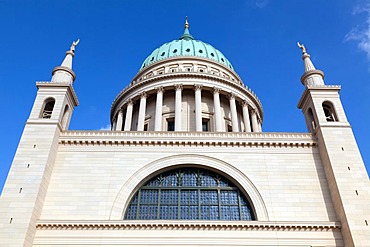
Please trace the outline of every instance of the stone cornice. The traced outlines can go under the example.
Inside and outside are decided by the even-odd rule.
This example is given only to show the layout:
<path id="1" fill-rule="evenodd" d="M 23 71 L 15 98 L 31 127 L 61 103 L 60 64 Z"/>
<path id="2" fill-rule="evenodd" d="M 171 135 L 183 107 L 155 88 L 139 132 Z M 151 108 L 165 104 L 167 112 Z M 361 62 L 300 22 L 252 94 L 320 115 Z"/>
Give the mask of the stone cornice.
<path id="1" fill-rule="evenodd" d="M 340 85 L 323 85 L 319 86 L 317 85 L 313 86 L 311 85 L 307 86 L 302 94 L 302 95 L 298 103 L 297 107 L 300 109 L 302 109 L 308 95 L 310 91 L 320 90 L 331 91 L 338 91 L 342 88 L 341 87 Z"/>
<path id="2" fill-rule="evenodd" d="M 235 133 L 231 132 L 185 132 L 139 131 L 65 131 L 60 135 L 59 143 L 63 145 L 101 145 L 105 146 L 120 145 L 144 145 L 159 146 L 163 145 L 192 146 L 215 146 L 238 147 L 272 147 L 279 148 L 284 147 L 297 148 L 314 147 L 317 143 L 315 138 L 312 134 L 306 133 L 265 133 L 239 132 Z"/>
<path id="3" fill-rule="evenodd" d="M 36 85 L 38 88 L 43 87 L 55 87 L 68 88 L 68 90 L 70 94 L 72 97 L 71 97 L 75 106 L 78 106 L 79 104 L 79 102 L 76 94 L 72 85 L 73 84 L 67 83 L 58 83 L 47 81 L 38 81 L 37 80 Z"/>
<path id="4" fill-rule="evenodd" d="M 64 220 L 66 221 L 39 220 L 36 226 L 38 230 L 192 230 L 196 231 L 200 230 L 204 231 L 216 231 L 220 230 L 225 231 L 254 231 L 258 230 L 277 231 L 329 231 L 338 230 L 342 227 L 339 222 L 283 222 L 241 221 L 237 222 L 223 221 L 127 221 L 123 220 L 119 221 L 104 220 L 98 221 L 72 221 Z"/>

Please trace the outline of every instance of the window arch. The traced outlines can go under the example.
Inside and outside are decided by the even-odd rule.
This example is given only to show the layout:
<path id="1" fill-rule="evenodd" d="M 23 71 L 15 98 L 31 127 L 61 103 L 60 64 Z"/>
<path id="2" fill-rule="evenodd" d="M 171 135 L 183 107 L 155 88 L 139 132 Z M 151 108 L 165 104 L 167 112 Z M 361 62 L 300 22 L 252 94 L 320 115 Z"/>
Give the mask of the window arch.
<path id="1" fill-rule="evenodd" d="M 48 119 L 50 119 L 52 115 L 53 110 L 55 103 L 55 99 L 53 98 L 49 98 L 45 100 L 44 103 L 43 109 L 41 114 L 41 118 Z"/>
<path id="2" fill-rule="evenodd" d="M 313 112 L 311 108 L 309 108 L 307 112 L 308 114 L 308 122 L 309 126 L 308 126 L 310 131 L 313 132 L 315 131 L 316 127 L 316 122 L 314 117 Z"/>
<path id="3" fill-rule="evenodd" d="M 203 169 L 190 167 L 177 169 L 162 173 L 156 176 L 143 185 L 135 194 L 131 200 L 125 214 L 125 219 L 130 220 L 255 220 L 250 203 L 240 190 L 231 182 L 219 174 Z"/>
<path id="4" fill-rule="evenodd" d="M 332 103 L 327 101 L 326 101 L 322 103 L 323 110 L 325 115 L 325 118 L 327 122 L 334 122 L 338 121 L 338 119 L 335 113 L 335 111 Z"/>
<path id="5" fill-rule="evenodd" d="M 64 111 L 62 119 L 62 128 L 64 129 L 68 129 L 69 120 L 70 112 L 70 108 L 67 104 L 64 109 Z"/>

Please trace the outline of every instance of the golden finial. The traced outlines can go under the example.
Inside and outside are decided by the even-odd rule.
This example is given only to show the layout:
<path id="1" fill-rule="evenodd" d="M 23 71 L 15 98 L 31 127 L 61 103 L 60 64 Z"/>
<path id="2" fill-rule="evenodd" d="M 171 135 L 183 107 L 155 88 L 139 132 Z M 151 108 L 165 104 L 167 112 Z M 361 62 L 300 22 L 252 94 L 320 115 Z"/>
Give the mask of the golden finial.
<path id="1" fill-rule="evenodd" d="M 184 27 L 187 28 L 189 28 L 188 17 L 186 15 L 186 19 Z"/>

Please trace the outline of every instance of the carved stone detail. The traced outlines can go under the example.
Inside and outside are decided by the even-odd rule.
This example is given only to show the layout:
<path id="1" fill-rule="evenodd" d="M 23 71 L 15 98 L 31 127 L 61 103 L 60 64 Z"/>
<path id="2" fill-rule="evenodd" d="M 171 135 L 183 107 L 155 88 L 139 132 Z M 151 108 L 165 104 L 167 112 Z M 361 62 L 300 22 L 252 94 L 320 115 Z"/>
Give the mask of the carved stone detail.
<path id="1" fill-rule="evenodd" d="M 200 90 L 202 89 L 203 85 L 201 84 L 194 84 L 194 89 L 195 91 Z"/>
<path id="2" fill-rule="evenodd" d="M 213 93 L 216 94 L 214 93 L 219 93 L 223 90 L 222 89 L 217 87 L 213 87 Z"/>
<path id="3" fill-rule="evenodd" d="M 147 98 L 148 96 L 146 92 L 144 91 L 140 93 L 140 98 Z"/>
<path id="4" fill-rule="evenodd" d="M 165 91 L 163 86 L 159 86 L 161 87 L 157 87 L 153 88 L 155 89 L 157 93 L 163 93 Z"/>
<path id="5" fill-rule="evenodd" d="M 175 89 L 176 90 L 182 90 L 183 88 L 183 84 L 176 84 L 174 85 Z"/>

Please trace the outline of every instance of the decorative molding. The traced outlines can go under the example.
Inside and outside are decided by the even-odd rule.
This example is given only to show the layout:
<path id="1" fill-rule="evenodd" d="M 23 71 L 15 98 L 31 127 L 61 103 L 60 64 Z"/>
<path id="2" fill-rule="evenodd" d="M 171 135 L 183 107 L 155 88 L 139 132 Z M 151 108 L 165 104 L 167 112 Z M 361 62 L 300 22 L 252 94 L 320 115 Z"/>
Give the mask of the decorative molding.
<path id="1" fill-rule="evenodd" d="M 125 220 L 91 221 L 57 221 L 39 220 L 36 225 L 37 230 L 105 230 L 168 230 L 217 231 L 256 231 L 260 230 L 273 231 L 332 231 L 341 229 L 341 226 L 339 222 L 291 222 L 247 221 L 234 222 L 220 221 L 170 221 L 129 221 Z"/>
<path id="2" fill-rule="evenodd" d="M 63 145 L 101 145 L 105 146 L 132 145 L 165 146 L 169 145 L 184 146 L 197 146 L 214 147 L 218 146 L 229 147 L 251 147 L 274 148 L 309 148 L 317 146 L 316 138 L 311 133 L 274 133 L 262 132 L 258 133 L 254 132 L 181 132 L 153 131 L 65 131 L 60 134 L 59 143 Z"/>

